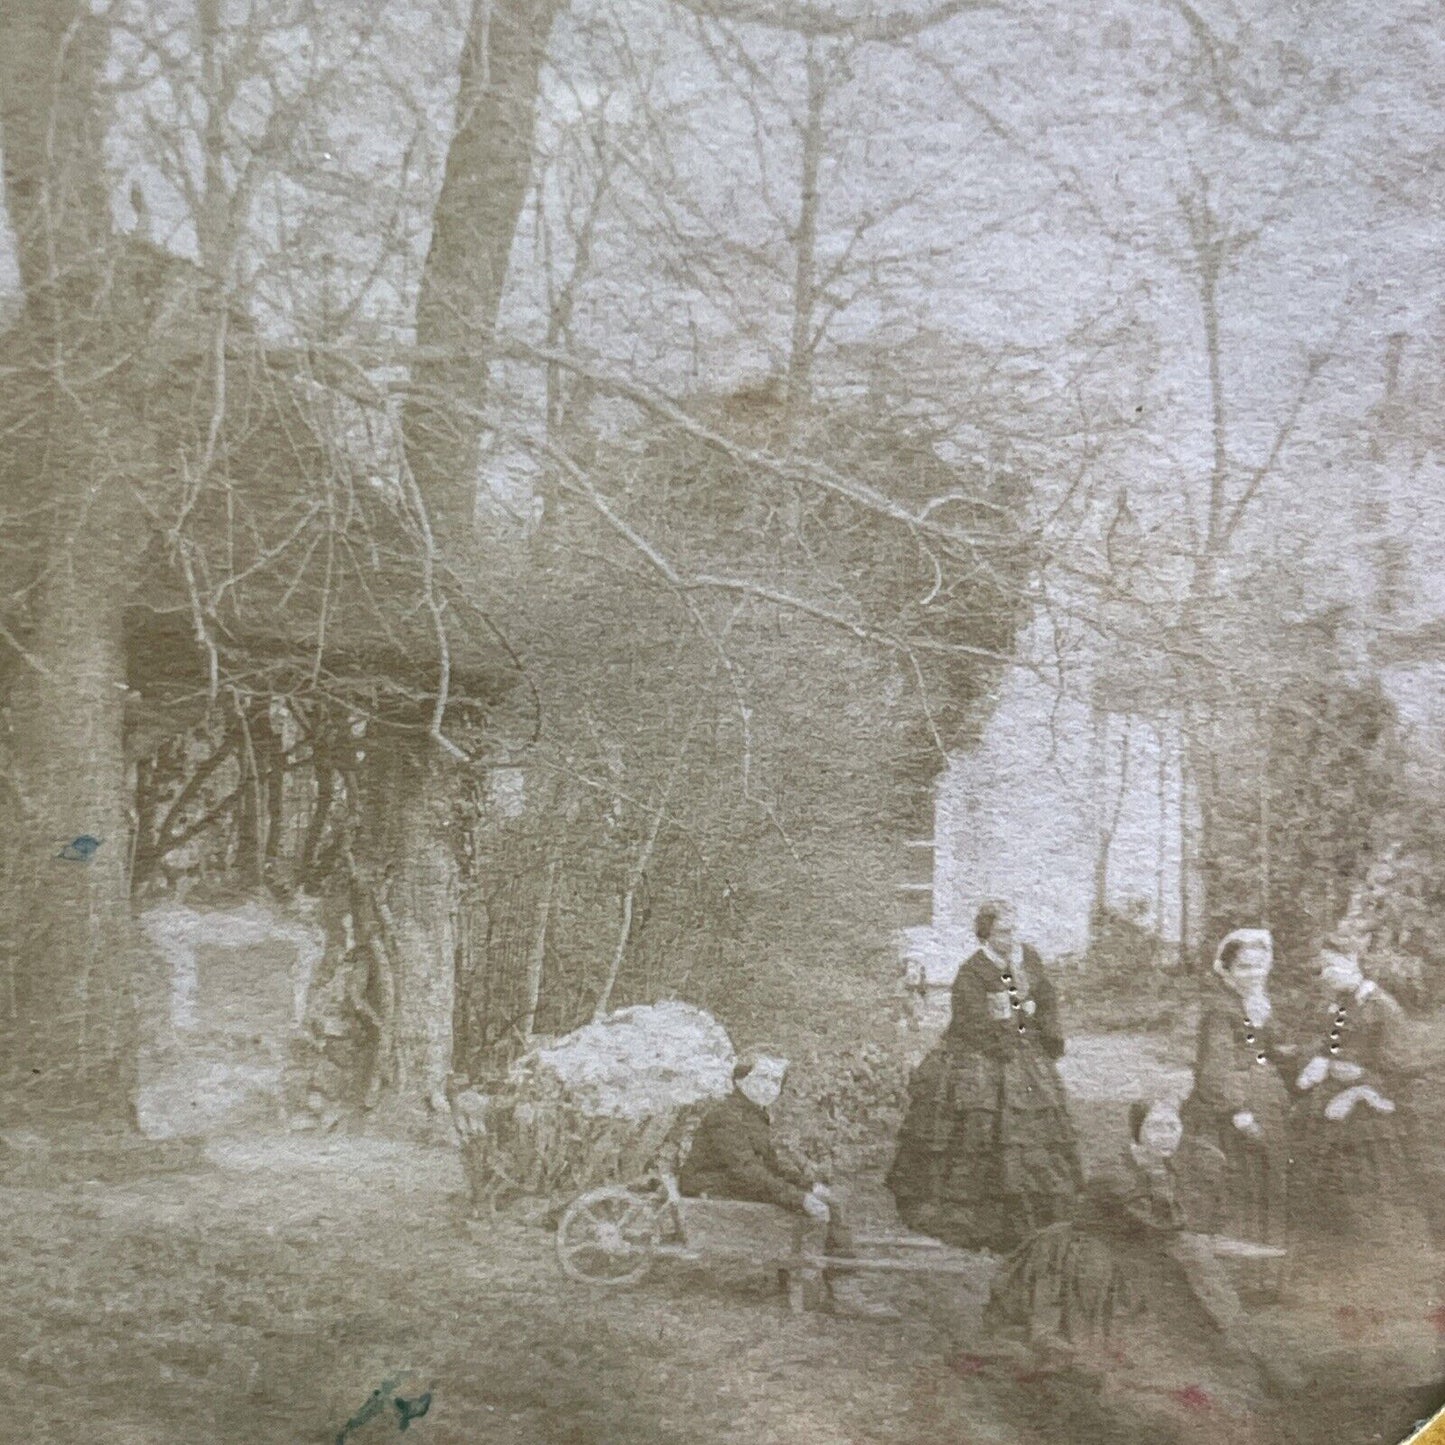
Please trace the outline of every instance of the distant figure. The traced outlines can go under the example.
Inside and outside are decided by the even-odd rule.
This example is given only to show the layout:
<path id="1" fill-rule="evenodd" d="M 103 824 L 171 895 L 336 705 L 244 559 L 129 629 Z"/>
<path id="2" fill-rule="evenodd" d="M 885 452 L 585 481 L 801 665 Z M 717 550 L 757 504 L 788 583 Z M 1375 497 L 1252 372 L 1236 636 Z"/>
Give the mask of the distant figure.
<path id="1" fill-rule="evenodd" d="M 769 1203 L 827 1222 L 826 1253 L 841 1259 L 857 1254 L 842 1206 L 831 1191 L 779 1157 L 772 1143 L 770 1111 L 781 1093 L 788 1061 L 763 1054 L 741 1057 L 734 1067 L 734 1090 L 708 1110 L 700 1120 L 677 1182 L 682 1195 Z M 834 1312 L 861 1318 L 896 1320 L 898 1312 L 868 1300 L 852 1275 L 825 1275 Z"/>
<path id="2" fill-rule="evenodd" d="M 1185 1207 L 1191 1229 L 1277 1247 L 1284 1246 L 1286 1235 L 1289 1094 L 1280 1070 L 1285 1057 L 1277 1038 L 1267 984 L 1273 965 L 1273 941 L 1266 929 L 1239 929 L 1220 943 L 1213 965 L 1216 982 L 1205 1001 L 1199 1027 L 1193 1090 L 1183 1107 L 1184 1139 L 1179 1162 Z M 1277 1268 L 1255 1270 L 1254 1285 L 1269 1293 L 1277 1287 Z"/>
<path id="3" fill-rule="evenodd" d="M 888 1182 L 905 1224 L 960 1248 L 1007 1253 L 1038 1228 L 1068 1217 L 1084 1182 L 1076 1142 L 1055 1062 L 1065 1051 L 1056 996 L 1037 952 L 1015 940 L 1015 916 L 1009 905 L 995 900 L 981 907 L 974 922 L 980 948 L 961 965 L 953 985 L 951 1020 L 941 1040 L 912 1074 L 907 1108 Z"/>

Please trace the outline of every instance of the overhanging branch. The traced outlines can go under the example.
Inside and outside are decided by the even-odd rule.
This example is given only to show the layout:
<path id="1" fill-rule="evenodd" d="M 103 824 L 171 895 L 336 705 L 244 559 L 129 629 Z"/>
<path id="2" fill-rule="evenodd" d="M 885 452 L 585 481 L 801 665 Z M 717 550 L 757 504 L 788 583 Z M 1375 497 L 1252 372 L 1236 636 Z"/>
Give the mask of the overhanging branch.
<path id="1" fill-rule="evenodd" d="M 683 9 L 704 19 L 757 26 L 818 39 L 831 38 L 890 44 L 901 43 L 961 14 L 998 7 L 996 0 L 940 0 L 921 11 L 891 10 L 887 0 L 880 4 L 869 3 L 835 6 L 808 3 L 804 0 L 675 0 Z"/>

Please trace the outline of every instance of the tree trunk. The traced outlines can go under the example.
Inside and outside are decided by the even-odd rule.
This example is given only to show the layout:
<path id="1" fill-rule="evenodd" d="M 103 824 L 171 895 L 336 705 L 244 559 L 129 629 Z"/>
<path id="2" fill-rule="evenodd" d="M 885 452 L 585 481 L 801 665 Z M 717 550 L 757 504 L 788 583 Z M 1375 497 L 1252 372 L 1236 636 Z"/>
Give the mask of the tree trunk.
<path id="1" fill-rule="evenodd" d="M 462 57 L 456 117 L 418 299 L 416 341 L 425 359 L 417 363 L 402 426 L 407 460 L 429 514 L 438 553 L 464 579 L 478 570 L 473 533 L 480 437 L 496 325 L 512 244 L 531 174 L 540 70 L 560 0 L 474 0 Z M 451 835 L 451 802 L 458 768 L 431 739 L 412 745 L 408 755 L 379 760 L 381 784 L 367 802 L 373 850 L 390 871 L 389 931 L 395 951 L 394 1090 L 404 1112 L 443 1100 L 441 1091 L 452 1061 L 458 873 Z"/>
<path id="2" fill-rule="evenodd" d="M 20 279 L 28 308 L 81 300 L 74 282 L 87 276 L 93 284 L 100 280 L 100 261 L 112 230 L 102 161 L 106 125 L 98 88 L 108 49 L 108 31 L 78 0 L 7 0 L 4 10 L 4 45 L 0 47 L 0 128 L 7 208 L 16 237 Z M 82 315 L 71 318 L 76 325 L 87 319 Z"/>
<path id="3" fill-rule="evenodd" d="M 401 858 L 405 859 L 391 890 L 398 957 L 396 1036 L 399 1087 L 432 1108 L 446 1109 L 443 1090 L 452 1062 L 455 995 L 456 925 L 459 884 L 458 865 L 447 820 L 437 816 L 437 803 L 449 805 L 438 763 L 427 765 L 428 778 L 402 813 Z"/>
<path id="4" fill-rule="evenodd" d="M 561 860 L 553 859 L 548 864 L 545 872 L 542 895 L 539 905 L 537 923 L 529 956 L 527 982 L 527 1007 L 522 1030 L 524 1039 L 529 1045 L 534 1032 L 541 994 L 541 988 L 546 955 L 546 945 L 557 879 Z"/>
<path id="5" fill-rule="evenodd" d="M 1206 961 L 1196 945 L 1208 925 L 1209 898 L 1204 864 L 1208 856 L 1208 813 L 1205 798 L 1207 783 L 1202 775 L 1209 765 L 1204 749 L 1193 730 L 1193 714 L 1185 713 L 1186 721 L 1181 735 L 1180 752 L 1181 779 L 1179 825 L 1180 829 L 1179 958 L 1181 966 L 1187 969 L 1204 966 Z"/>
<path id="6" fill-rule="evenodd" d="M 378 986 L 384 995 L 371 1001 L 386 1026 L 378 1043 L 377 1076 L 390 1092 L 382 1113 L 415 1116 L 428 1110 L 446 1115 L 444 1086 L 452 1064 L 459 867 L 453 840 L 449 780 L 452 770 L 441 758 L 428 758 L 406 744 L 383 743 L 374 751 L 367 811 L 370 832 L 364 847 L 370 863 L 367 873 L 377 890 L 384 969 Z"/>
<path id="7" fill-rule="evenodd" d="M 113 366 L 112 322 L 125 320 L 124 284 L 107 296 L 106 249 L 111 240 L 107 184 L 101 162 L 105 126 L 99 84 L 107 50 L 107 29 L 84 6 L 62 0 L 17 0 L 6 8 L 5 45 L 0 48 L 0 127 L 7 203 L 15 233 L 27 311 L 13 336 L 28 340 L 36 363 L 31 426 L 10 443 L 25 450 L 16 469 L 31 492 L 20 501 L 48 500 L 52 510 L 31 541 L 43 571 L 24 649 L 5 700 L 18 818 L 9 842 L 16 850 L 14 885 L 5 901 L 4 933 L 13 949 L 13 987 L 4 1023 L 6 1067 L 20 1087 L 15 1112 L 66 1115 L 104 1124 L 132 1123 L 138 1038 L 135 1003 L 147 959 L 129 909 L 131 801 L 124 748 L 126 691 L 125 612 L 144 535 L 133 486 L 144 485 L 153 458 Z M 100 840 L 93 854 L 65 846 L 82 837 Z"/>
<path id="8" fill-rule="evenodd" d="M 799 215 L 794 235 L 794 275 L 787 397 L 790 417 L 796 418 L 811 402 L 813 361 L 816 342 L 815 315 L 818 296 L 817 247 L 820 201 L 820 177 L 823 148 L 823 117 L 827 94 L 827 67 L 817 41 L 809 38 L 806 56 L 807 93 L 806 116 L 802 130 Z"/>
<path id="9" fill-rule="evenodd" d="M 434 530 L 454 548 L 472 533 L 482 410 L 486 400 L 495 328 L 517 225 L 531 177 L 540 69 L 561 0 L 474 0 L 462 56 L 455 126 L 449 147 L 418 299 L 416 337 L 419 350 L 433 354 L 413 369 L 414 389 L 403 420 L 407 457 L 432 515 Z"/>
<path id="10" fill-rule="evenodd" d="M 1095 937 L 1108 912 L 1109 902 L 1108 888 L 1113 844 L 1121 820 L 1129 786 L 1131 757 L 1131 724 L 1125 716 L 1119 752 L 1119 772 L 1110 801 L 1106 804 L 1111 782 L 1110 714 L 1096 710 L 1093 720 L 1094 746 L 1097 751 L 1094 771 L 1095 775 L 1096 843 L 1093 875 L 1090 925 L 1091 939 Z"/>
<path id="11" fill-rule="evenodd" d="M 17 676 L 9 697 L 10 744 L 21 803 L 17 888 L 8 900 L 8 929 L 16 944 L 14 1009 L 7 1055 L 20 1074 L 26 1104 L 110 1120 L 129 1120 L 134 1091 L 137 1032 L 131 974 L 145 957 L 129 913 L 130 806 L 124 750 L 126 662 L 123 631 L 130 498 L 124 479 L 109 476 L 98 481 L 67 544 L 57 547 L 29 648 L 31 660 Z M 101 843 L 89 860 L 59 856 L 66 844 L 88 836 Z"/>

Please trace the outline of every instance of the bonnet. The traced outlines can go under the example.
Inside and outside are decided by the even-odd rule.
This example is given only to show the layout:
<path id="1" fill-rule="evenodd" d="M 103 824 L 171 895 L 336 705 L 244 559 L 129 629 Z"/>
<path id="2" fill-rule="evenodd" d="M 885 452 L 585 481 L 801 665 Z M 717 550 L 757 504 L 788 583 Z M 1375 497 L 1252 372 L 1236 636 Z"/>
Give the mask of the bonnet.
<path id="1" fill-rule="evenodd" d="M 1269 930 L 1257 928 L 1241 928 L 1231 932 L 1222 939 L 1215 953 L 1212 968 L 1216 975 L 1224 978 L 1226 971 L 1224 956 L 1232 947 L 1236 949 L 1251 945 L 1263 946 L 1269 953 L 1272 967 L 1273 961 L 1273 939 Z"/>

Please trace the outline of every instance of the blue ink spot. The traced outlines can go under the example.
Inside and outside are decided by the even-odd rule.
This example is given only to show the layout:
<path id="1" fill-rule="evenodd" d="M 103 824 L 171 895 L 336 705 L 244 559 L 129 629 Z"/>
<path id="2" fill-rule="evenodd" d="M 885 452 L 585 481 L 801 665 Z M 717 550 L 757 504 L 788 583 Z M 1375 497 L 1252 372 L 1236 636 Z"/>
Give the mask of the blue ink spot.
<path id="1" fill-rule="evenodd" d="M 63 847 L 57 856 L 68 861 L 88 862 L 102 845 L 102 840 L 88 834 L 79 836 Z"/>

